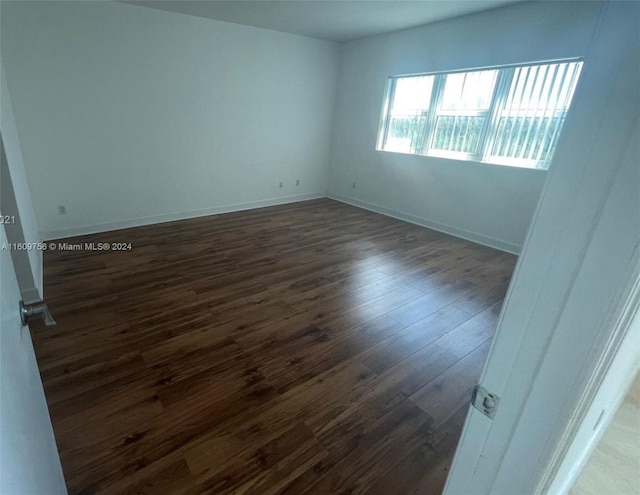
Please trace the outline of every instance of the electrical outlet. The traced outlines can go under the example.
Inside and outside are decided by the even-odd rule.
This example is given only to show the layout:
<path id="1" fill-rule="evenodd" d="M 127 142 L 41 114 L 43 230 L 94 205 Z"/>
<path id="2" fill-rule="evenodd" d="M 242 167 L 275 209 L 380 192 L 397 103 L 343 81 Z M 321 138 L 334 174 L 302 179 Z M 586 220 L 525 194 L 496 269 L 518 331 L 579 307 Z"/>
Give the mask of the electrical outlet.
<path id="1" fill-rule="evenodd" d="M 281 182 L 283 181 L 279 182 L 279 188 L 283 188 L 283 182 Z"/>
<path id="2" fill-rule="evenodd" d="M 356 189 L 356 182 L 353 182 L 352 184 L 352 188 L 355 189 Z"/>
<path id="3" fill-rule="evenodd" d="M 299 186 L 300 184 L 300 179 L 296 179 L 296 186 Z"/>
<path id="4" fill-rule="evenodd" d="M 67 212 L 66 207 L 65 205 L 58 205 L 58 211 L 60 215 L 66 215 Z"/>

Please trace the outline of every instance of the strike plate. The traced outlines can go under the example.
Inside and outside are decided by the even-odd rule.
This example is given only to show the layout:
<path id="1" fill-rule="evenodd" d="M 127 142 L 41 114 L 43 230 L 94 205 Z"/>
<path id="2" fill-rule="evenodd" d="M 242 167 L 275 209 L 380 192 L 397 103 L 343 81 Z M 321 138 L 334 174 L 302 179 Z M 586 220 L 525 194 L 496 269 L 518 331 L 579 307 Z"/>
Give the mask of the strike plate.
<path id="1" fill-rule="evenodd" d="M 500 401 L 500 397 L 490 392 L 481 386 L 477 384 L 474 388 L 472 398 L 472 405 L 481 412 L 491 419 L 494 418 Z"/>

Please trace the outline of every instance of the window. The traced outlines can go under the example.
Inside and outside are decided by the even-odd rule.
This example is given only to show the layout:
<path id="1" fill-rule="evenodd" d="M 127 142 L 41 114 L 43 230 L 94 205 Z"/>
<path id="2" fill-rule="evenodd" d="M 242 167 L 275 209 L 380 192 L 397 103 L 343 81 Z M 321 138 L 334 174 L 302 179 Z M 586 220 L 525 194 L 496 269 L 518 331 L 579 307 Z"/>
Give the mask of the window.
<path id="1" fill-rule="evenodd" d="M 567 112 L 582 68 L 582 61 L 574 60 L 522 66 L 503 67 L 496 69 L 396 77 L 389 78 L 378 144 L 380 150 L 478 161 L 531 168 L 548 169 Z"/>

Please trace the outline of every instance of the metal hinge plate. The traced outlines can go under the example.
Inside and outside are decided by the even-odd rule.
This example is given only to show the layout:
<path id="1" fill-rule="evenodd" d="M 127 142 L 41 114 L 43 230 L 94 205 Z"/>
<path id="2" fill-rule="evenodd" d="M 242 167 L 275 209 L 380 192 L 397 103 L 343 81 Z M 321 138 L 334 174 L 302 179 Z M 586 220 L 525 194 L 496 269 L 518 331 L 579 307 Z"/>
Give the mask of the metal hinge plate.
<path id="1" fill-rule="evenodd" d="M 480 385 L 476 385 L 474 388 L 472 398 L 472 405 L 485 415 L 491 419 L 493 419 L 497 410 L 500 401 L 500 397 L 488 391 Z"/>

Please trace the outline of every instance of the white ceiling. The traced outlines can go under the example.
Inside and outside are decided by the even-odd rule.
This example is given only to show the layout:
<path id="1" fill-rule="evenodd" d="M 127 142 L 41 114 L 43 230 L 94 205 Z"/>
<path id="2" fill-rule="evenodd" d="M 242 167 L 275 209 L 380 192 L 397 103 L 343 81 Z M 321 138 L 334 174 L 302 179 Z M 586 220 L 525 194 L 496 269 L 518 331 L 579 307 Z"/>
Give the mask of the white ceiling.
<path id="1" fill-rule="evenodd" d="M 128 3 L 157 9 L 264 28 L 332 41 L 342 42 L 364 37 L 408 28 L 498 7 L 507 4 L 516 3 L 523 0 L 361 0 L 357 1 L 347 0 L 154 0 L 121 0 Z"/>

